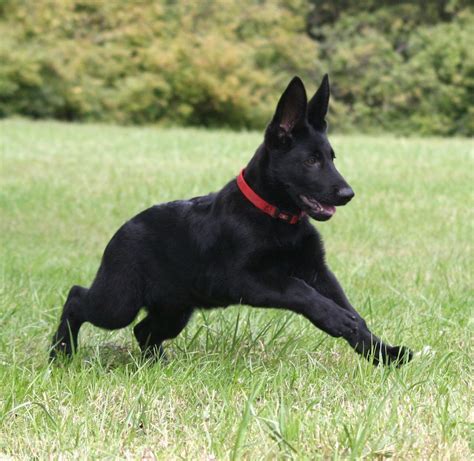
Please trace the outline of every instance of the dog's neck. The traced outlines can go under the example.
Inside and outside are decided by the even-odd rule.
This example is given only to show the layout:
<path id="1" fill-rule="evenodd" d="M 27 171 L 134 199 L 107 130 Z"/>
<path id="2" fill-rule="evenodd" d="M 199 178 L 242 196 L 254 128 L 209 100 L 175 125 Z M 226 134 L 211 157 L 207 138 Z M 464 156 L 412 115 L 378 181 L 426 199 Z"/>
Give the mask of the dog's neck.
<path id="1" fill-rule="evenodd" d="M 249 186 L 261 197 L 270 204 L 275 206 L 281 210 L 291 213 L 297 214 L 301 211 L 288 193 L 284 184 L 279 181 L 273 176 L 269 166 L 270 162 L 269 156 L 270 154 L 263 143 L 257 150 L 245 169 L 245 179 Z"/>

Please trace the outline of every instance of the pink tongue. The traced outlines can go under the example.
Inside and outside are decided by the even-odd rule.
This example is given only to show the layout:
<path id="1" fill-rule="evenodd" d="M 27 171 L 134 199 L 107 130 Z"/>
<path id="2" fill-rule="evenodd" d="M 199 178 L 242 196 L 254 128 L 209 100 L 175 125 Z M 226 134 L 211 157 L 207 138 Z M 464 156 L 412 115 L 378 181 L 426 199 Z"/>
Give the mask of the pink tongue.
<path id="1" fill-rule="evenodd" d="M 320 204 L 324 211 L 329 214 L 332 215 L 336 212 L 336 210 L 335 206 L 325 205 L 324 204 Z"/>

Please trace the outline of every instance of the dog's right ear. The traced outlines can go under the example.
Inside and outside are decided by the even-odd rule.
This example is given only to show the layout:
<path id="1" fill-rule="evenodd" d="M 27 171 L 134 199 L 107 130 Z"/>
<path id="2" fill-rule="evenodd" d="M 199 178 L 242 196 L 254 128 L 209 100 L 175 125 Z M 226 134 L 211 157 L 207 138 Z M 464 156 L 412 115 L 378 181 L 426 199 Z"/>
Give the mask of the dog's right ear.
<path id="1" fill-rule="evenodd" d="M 307 97 L 305 88 L 300 78 L 295 76 L 291 81 L 279 100 L 275 113 L 267 129 L 266 138 L 275 138 L 282 141 L 286 138 L 291 138 L 292 133 L 305 124 L 307 107 Z"/>

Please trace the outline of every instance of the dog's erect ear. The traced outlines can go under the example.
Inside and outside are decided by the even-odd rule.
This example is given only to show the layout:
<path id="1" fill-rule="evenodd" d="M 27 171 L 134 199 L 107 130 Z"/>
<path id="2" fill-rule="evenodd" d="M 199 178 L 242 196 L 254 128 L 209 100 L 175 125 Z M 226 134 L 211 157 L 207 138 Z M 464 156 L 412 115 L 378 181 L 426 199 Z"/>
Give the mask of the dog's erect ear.
<path id="1" fill-rule="evenodd" d="M 311 125 L 317 130 L 326 130 L 327 124 L 325 119 L 328 109 L 329 100 L 330 96 L 330 88 L 328 74 L 325 74 L 322 81 L 320 86 L 310 101 L 308 107 L 308 120 Z"/>
<path id="2" fill-rule="evenodd" d="M 295 76 L 291 81 L 279 100 L 274 116 L 269 126 L 273 130 L 277 130 L 282 135 L 289 135 L 295 129 L 304 125 L 306 118 L 307 100 L 306 91 L 302 81 L 299 77 Z"/>

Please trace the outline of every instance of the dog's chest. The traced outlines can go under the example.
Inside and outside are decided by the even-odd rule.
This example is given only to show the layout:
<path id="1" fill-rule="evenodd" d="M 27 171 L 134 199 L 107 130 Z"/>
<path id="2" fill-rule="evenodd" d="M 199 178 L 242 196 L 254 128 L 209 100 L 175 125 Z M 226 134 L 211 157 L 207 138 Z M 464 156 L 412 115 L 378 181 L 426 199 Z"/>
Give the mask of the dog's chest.
<path id="1" fill-rule="evenodd" d="M 260 244 L 254 247 L 252 252 L 248 254 L 249 266 L 254 270 L 260 271 L 283 272 L 289 275 L 294 275 L 304 272 L 312 271 L 324 258 L 324 252 L 321 241 L 316 234 L 312 233 L 308 235 L 292 236 L 290 237 L 274 234 L 260 241 Z"/>

